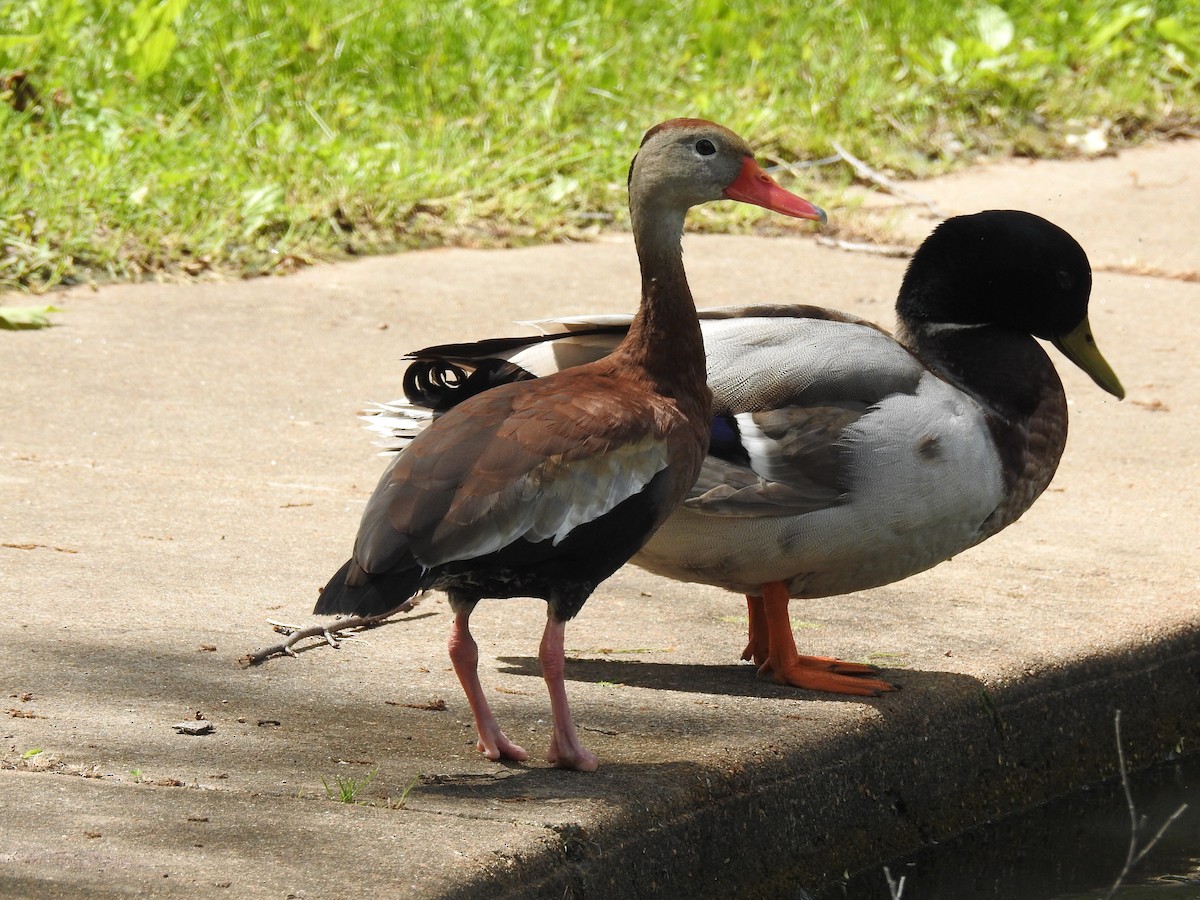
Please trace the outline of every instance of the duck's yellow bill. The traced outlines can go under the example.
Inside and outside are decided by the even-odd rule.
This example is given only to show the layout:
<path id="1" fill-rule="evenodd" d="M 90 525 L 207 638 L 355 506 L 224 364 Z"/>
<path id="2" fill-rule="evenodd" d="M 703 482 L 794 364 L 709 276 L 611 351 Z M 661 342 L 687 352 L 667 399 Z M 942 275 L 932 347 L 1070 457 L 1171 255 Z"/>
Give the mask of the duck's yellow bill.
<path id="1" fill-rule="evenodd" d="M 1071 361 L 1088 374 L 1099 387 L 1120 399 L 1124 399 L 1125 391 L 1120 381 L 1100 352 L 1093 337 L 1087 315 L 1070 333 L 1051 339 L 1055 346 Z"/>

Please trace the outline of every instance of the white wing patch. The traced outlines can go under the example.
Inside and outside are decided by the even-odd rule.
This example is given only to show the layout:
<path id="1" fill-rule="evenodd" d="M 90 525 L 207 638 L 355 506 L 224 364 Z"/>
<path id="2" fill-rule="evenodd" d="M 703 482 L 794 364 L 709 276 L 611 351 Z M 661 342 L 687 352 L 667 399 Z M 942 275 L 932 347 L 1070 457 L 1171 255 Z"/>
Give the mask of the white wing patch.
<path id="1" fill-rule="evenodd" d="M 599 360 L 612 352 L 621 340 L 621 334 L 599 334 L 564 337 L 535 344 L 506 356 L 510 361 L 536 376 L 543 377 L 558 371 Z"/>
<path id="2" fill-rule="evenodd" d="M 740 433 L 741 443 L 750 458 L 751 468 L 760 477 L 767 480 L 786 483 L 790 480 L 787 461 L 783 456 L 778 441 L 768 436 L 753 420 L 753 413 L 739 413 L 734 417 Z"/>
<path id="3" fill-rule="evenodd" d="M 470 523 L 452 522 L 455 507 L 434 533 L 431 542 L 416 556 L 425 567 L 491 554 L 521 539 L 534 543 L 550 540 L 556 546 L 580 526 L 598 519 L 629 498 L 644 490 L 654 477 L 668 467 L 666 442 L 647 439 L 589 459 L 564 462 L 559 458 L 550 458 L 493 496 L 473 503 Z"/>

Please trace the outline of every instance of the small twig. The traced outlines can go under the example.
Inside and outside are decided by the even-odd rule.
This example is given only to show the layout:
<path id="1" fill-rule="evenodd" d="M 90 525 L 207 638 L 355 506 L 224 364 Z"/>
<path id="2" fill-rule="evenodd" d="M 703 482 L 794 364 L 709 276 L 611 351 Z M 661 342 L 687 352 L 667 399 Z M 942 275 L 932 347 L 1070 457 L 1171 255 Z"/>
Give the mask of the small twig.
<path id="1" fill-rule="evenodd" d="M 898 882 L 894 881 L 890 872 L 889 868 L 885 866 L 883 870 L 887 882 L 890 895 L 890 900 L 901 900 L 903 894 L 906 876 L 901 876 Z"/>
<path id="2" fill-rule="evenodd" d="M 410 611 L 414 605 L 411 599 L 394 609 L 382 614 L 371 616 L 353 616 L 337 620 L 330 625 L 317 625 L 305 628 L 268 620 L 275 631 L 289 636 L 286 641 L 245 655 L 239 659 L 239 665 L 243 668 L 258 665 L 274 657 L 286 655 L 294 657 L 298 655 L 293 648 L 298 642 L 307 638 L 322 638 L 330 647 L 339 648 L 338 637 L 349 630 L 364 630 L 384 625 L 391 616 Z"/>
<path id="3" fill-rule="evenodd" d="M 864 242 L 856 242 L 833 238 L 823 235 L 818 235 L 815 239 L 817 244 L 849 252 L 867 253 L 892 258 L 907 258 L 912 256 L 913 252 L 911 248 L 898 245 L 876 244 Z"/>
<path id="4" fill-rule="evenodd" d="M 904 197 L 924 205 L 932 214 L 940 219 L 945 219 L 946 215 L 934 201 L 907 189 L 897 182 L 871 167 L 850 153 L 839 142 L 833 141 L 832 146 L 836 153 L 850 165 L 859 176 L 877 185 L 893 195 Z"/>
<path id="5" fill-rule="evenodd" d="M 1110 900 L 1121 886 L 1129 873 L 1150 851 L 1158 842 L 1172 823 L 1187 809 L 1187 804 L 1182 804 L 1171 814 L 1144 848 L 1138 850 L 1138 834 L 1140 824 L 1129 781 L 1120 728 L 1121 711 L 1116 709 L 1114 719 L 1120 776 L 1130 817 L 1131 827 L 1130 841 L 1124 865 L 1116 880 L 1104 896 L 1103 900 Z"/>
<path id="6" fill-rule="evenodd" d="M 806 160 L 791 162 L 780 162 L 774 165 L 766 167 L 765 171 L 771 174 L 781 171 L 785 171 L 793 173 L 799 170 L 833 164 L 842 161 L 843 157 L 839 154 L 838 154 L 814 160 Z"/>
<path id="7" fill-rule="evenodd" d="M 1189 805 L 1182 804 L 1167 818 L 1151 840 L 1138 854 L 1133 860 L 1131 866 L 1135 866 L 1142 861 L 1142 860 L 1164 835 L 1169 826 L 1175 822 L 1187 809 Z"/>
<path id="8" fill-rule="evenodd" d="M 322 636 L 330 646 L 337 648 L 341 645 L 335 640 L 329 629 L 324 626 L 313 626 L 306 629 L 300 626 L 268 619 L 267 621 L 275 632 L 285 635 L 294 636 L 292 640 L 298 640 L 308 636 Z M 296 654 L 290 651 L 290 647 L 284 647 L 289 655 L 295 656 Z"/>

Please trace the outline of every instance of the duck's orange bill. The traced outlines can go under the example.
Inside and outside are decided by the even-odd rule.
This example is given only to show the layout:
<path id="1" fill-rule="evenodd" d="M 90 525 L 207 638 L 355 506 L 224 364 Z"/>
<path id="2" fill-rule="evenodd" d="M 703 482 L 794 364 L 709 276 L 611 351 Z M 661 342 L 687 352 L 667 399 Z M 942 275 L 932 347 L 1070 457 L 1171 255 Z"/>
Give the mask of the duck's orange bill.
<path id="1" fill-rule="evenodd" d="M 763 207 L 789 216 L 813 220 L 823 224 L 827 221 L 827 215 L 822 209 L 780 187 L 750 156 L 745 156 L 739 177 L 724 190 L 726 198 Z"/>

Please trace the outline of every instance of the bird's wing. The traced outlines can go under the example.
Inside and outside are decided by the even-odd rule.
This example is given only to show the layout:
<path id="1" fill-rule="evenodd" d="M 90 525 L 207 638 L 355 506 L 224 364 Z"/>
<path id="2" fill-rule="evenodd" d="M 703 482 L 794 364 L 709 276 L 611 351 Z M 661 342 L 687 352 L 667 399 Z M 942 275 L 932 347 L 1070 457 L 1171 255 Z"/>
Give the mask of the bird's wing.
<path id="1" fill-rule="evenodd" d="M 388 469 L 367 506 L 354 554 L 364 570 L 375 573 L 409 559 L 427 568 L 453 561 L 477 558 L 519 541 L 559 543 L 579 525 L 595 520 L 640 491 L 671 464 L 672 432 L 680 421 L 678 414 L 635 391 L 588 391 L 583 379 L 557 379 L 500 387 L 464 401 L 419 435 Z"/>
<path id="2" fill-rule="evenodd" d="M 871 325 L 841 316 L 837 318 L 744 316 L 711 322 L 704 329 L 709 384 L 713 391 L 715 412 L 757 412 L 795 405 L 817 405 L 846 402 L 870 403 L 896 392 L 912 392 L 927 368 L 888 334 Z"/>
<path id="3" fill-rule="evenodd" d="M 746 413 L 714 419 L 714 446 L 704 461 L 699 478 L 689 493 L 684 505 L 703 514 L 744 517 L 797 515 L 836 505 L 843 499 L 841 439 L 845 428 L 857 421 L 867 410 L 861 407 L 792 407 L 760 413 Z"/>
<path id="4" fill-rule="evenodd" d="M 685 504 L 696 512 L 725 516 L 779 516 L 796 515 L 838 505 L 846 499 L 848 430 L 890 397 L 914 393 L 927 369 L 883 331 L 857 320 L 836 316 L 745 315 L 712 321 L 704 331 L 715 410 L 712 444 L 700 476 Z"/>

